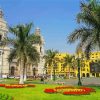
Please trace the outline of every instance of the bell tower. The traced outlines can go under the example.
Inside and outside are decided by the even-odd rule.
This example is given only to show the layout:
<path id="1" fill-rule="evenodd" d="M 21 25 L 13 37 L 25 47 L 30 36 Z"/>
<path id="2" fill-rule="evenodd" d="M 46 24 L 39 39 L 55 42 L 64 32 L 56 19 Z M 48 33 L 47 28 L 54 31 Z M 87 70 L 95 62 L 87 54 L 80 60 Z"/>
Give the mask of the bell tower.
<path id="1" fill-rule="evenodd" d="M 36 36 L 40 36 L 41 42 L 41 44 L 36 44 L 35 47 L 36 47 L 38 52 L 39 52 L 40 56 L 40 62 L 38 63 L 37 72 L 38 75 L 43 75 L 44 73 L 43 69 L 44 71 L 44 64 L 45 62 L 43 58 L 44 54 L 44 46 L 45 42 L 44 44 L 44 39 L 42 35 L 41 36 L 41 32 L 40 28 L 36 28 L 35 30 L 35 34 Z"/>
<path id="2" fill-rule="evenodd" d="M 10 51 L 9 52 L 9 48 L 5 45 L 1 45 L 2 44 L 2 40 L 7 37 L 8 30 L 7 23 L 4 19 L 4 15 L 2 10 L 0 9 L 0 78 L 2 78 L 7 77 L 7 76 L 9 72 L 8 68 L 9 70 L 9 64 L 7 59 Z"/>
<path id="3" fill-rule="evenodd" d="M 2 10 L 0 8 L 0 41 L 4 38 L 6 38 L 7 37 L 8 29 L 6 21 L 4 19 L 4 15 Z"/>
<path id="4" fill-rule="evenodd" d="M 36 44 L 37 49 L 40 54 L 43 55 L 44 55 L 44 39 L 42 35 L 41 34 L 40 28 L 36 28 L 35 30 L 35 34 L 36 36 L 40 36 L 41 40 L 41 44 Z"/>

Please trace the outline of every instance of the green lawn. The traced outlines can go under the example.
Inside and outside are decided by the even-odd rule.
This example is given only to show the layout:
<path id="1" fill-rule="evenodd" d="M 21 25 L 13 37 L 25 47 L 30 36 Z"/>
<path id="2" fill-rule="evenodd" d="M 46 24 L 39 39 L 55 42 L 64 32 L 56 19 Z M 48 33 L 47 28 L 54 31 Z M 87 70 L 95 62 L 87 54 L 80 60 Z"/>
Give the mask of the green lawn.
<path id="1" fill-rule="evenodd" d="M 100 100 L 100 87 L 92 87 L 96 89 L 96 93 L 92 93 L 91 95 L 75 96 L 69 96 L 61 94 L 57 93 L 59 94 L 47 94 L 42 91 L 46 88 L 53 87 L 57 86 L 55 85 L 41 84 L 36 84 L 36 87 L 34 88 L 30 87 L 32 88 L 29 87 L 20 89 L 6 89 L 2 87 L 0 89 L 0 93 L 5 93 L 10 95 L 14 97 L 14 100 L 75 100 L 73 99 L 78 100 Z"/>
<path id="2" fill-rule="evenodd" d="M 75 96 L 69 96 L 58 93 L 56 94 L 48 94 L 43 92 L 45 88 L 52 88 L 57 86 L 59 85 L 45 84 L 34 84 L 37 86 L 34 88 L 30 87 L 15 89 L 7 89 L 3 87 L 0 87 L 0 93 L 4 93 L 9 94 L 9 95 L 14 97 L 14 100 L 75 100 L 73 99 L 78 100 L 100 100 L 100 87 L 92 87 L 96 89 L 96 93 L 92 93 L 91 95 Z M 14 79 L 2 79 L 4 80 L 0 82 L 0 83 L 9 84 L 17 84 L 18 82 L 18 80 Z M 40 80 L 35 80 L 31 81 L 27 81 L 26 83 L 32 83 L 30 84 L 36 83 L 40 83 Z"/>

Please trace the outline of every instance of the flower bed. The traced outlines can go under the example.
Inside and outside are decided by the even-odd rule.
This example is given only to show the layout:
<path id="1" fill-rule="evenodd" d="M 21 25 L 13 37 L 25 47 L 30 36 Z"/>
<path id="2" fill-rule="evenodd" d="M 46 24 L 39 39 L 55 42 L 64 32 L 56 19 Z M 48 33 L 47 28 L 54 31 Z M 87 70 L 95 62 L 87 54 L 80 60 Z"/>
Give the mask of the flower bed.
<path id="1" fill-rule="evenodd" d="M 95 91 L 93 88 L 85 87 L 80 87 L 76 88 L 78 87 L 68 86 L 64 86 L 60 87 L 56 87 L 53 89 L 54 88 L 49 89 L 45 89 L 44 92 L 49 93 L 61 93 L 65 95 L 88 95 L 92 92 L 96 92 Z"/>
<path id="2" fill-rule="evenodd" d="M 81 87 L 79 88 L 89 92 L 96 92 L 95 89 L 86 87 Z"/>
<path id="3" fill-rule="evenodd" d="M 89 92 L 85 91 L 66 91 L 62 93 L 65 95 L 86 95 L 91 94 Z"/>
<path id="4" fill-rule="evenodd" d="M 51 89 L 49 88 L 50 89 L 45 89 L 44 92 L 47 93 L 56 93 L 56 90 L 55 89 Z"/>
<path id="5" fill-rule="evenodd" d="M 5 87 L 5 84 L 0 84 L 0 87 Z"/>
<path id="6" fill-rule="evenodd" d="M 5 88 L 24 88 L 26 86 L 22 85 L 5 85 Z"/>
<path id="7" fill-rule="evenodd" d="M 60 87 L 55 87 L 55 89 L 66 89 L 70 88 L 71 89 L 76 88 L 72 86 L 58 86 Z"/>
<path id="8" fill-rule="evenodd" d="M 20 88 L 31 87 L 35 87 L 35 85 L 33 84 L 0 84 L 0 87 L 11 88 Z"/>

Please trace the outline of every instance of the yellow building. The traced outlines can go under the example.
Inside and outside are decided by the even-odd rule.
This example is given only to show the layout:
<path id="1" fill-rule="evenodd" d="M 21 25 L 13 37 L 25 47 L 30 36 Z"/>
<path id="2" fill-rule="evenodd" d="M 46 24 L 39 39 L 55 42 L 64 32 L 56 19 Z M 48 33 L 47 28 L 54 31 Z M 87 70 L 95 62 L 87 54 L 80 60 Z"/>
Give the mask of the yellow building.
<path id="1" fill-rule="evenodd" d="M 100 64 L 98 66 L 99 67 L 93 67 L 98 65 L 95 64 L 97 63 L 96 62 L 100 60 L 100 51 L 96 51 L 98 52 L 93 52 L 90 54 L 90 58 L 88 61 L 84 56 L 83 54 L 83 59 L 81 60 L 81 64 L 80 73 L 81 77 L 100 77 L 100 66 L 99 66 Z M 77 65 L 73 66 L 74 67 L 73 69 L 70 65 L 70 69 L 67 65 L 66 67 L 63 66 L 64 62 L 64 58 L 66 55 L 66 53 L 58 53 L 56 56 L 57 60 L 58 58 L 57 67 L 55 71 L 56 72 L 56 76 L 61 76 L 68 77 L 68 76 L 70 72 L 70 77 L 77 77 L 78 72 L 77 67 Z M 48 74 L 49 76 L 51 71 L 50 67 L 50 65 L 47 70 Z"/>
<path id="2" fill-rule="evenodd" d="M 75 74 L 76 69 L 74 67 L 74 69 L 70 67 L 66 66 L 64 68 L 64 57 L 66 56 L 66 53 L 58 53 L 55 58 L 57 59 L 57 66 L 55 70 L 56 76 L 62 76 L 66 77 L 67 76 L 68 78 L 69 75 L 69 71 L 70 73 L 70 77 L 76 77 Z M 49 65 L 47 71 L 49 76 L 51 72 L 51 67 Z M 69 54 L 68 54 L 67 55 L 71 55 Z"/>
<path id="3" fill-rule="evenodd" d="M 92 52 L 90 53 L 90 59 L 89 60 L 86 60 L 86 59 L 83 60 L 83 63 L 84 63 L 84 67 L 81 68 L 81 75 L 82 77 L 100 77 L 100 64 L 98 65 L 98 67 L 96 67 L 96 64 L 98 61 L 100 61 L 100 51 L 97 51 L 97 52 Z M 93 64 L 95 64 L 94 67 Z M 100 62 L 99 62 L 100 63 Z"/>

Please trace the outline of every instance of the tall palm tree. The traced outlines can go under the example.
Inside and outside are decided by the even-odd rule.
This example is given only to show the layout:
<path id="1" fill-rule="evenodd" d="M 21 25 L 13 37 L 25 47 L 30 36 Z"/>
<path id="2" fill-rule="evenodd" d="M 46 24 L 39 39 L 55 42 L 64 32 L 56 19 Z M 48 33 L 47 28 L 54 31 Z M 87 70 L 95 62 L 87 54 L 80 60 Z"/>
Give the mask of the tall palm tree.
<path id="1" fill-rule="evenodd" d="M 31 31 L 30 33 L 32 26 L 31 22 L 30 24 L 20 25 L 18 25 L 14 27 L 10 27 L 9 29 L 11 33 L 16 37 L 14 38 L 8 38 L 6 39 L 6 43 L 9 43 L 13 45 L 13 49 L 12 49 L 8 58 L 9 62 L 12 62 L 13 59 L 17 59 L 18 63 L 19 61 L 20 69 L 20 79 L 19 83 L 22 84 L 24 83 L 24 75 L 25 71 L 24 73 L 26 67 L 26 63 L 28 63 L 28 61 L 35 62 L 39 62 L 39 54 L 34 46 L 32 46 L 34 42 L 35 43 L 37 42 L 35 41 L 34 40 L 34 36 L 35 38 L 34 34 L 31 34 Z"/>
<path id="2" fill-rule="evenodd" d="M 56 58 L 55 58 L 57 53 L 59 52 L 57 51 L 51 50 L 47 50 L 45 56 L 44 57 L 45 61 L 45 65 L 48 65 L 46 66 L 51 67 L 51 75 L 51 80 L 54 79 L 55 80 L 55 68 L 56 66 L 55 67 L 56 63 Z M 52 74 L 54 71 L 54 75 L 53 75 Z M 53 78 L 52 76 L 53 76 L 54 76 Z"/>
<path id="3" fill-rule="evenodd" d="M 75 66 L 75 56 L 74 55 L 70 55 L 66 54 L 66 56 L 64 58 L 64 64 L 63 65 L 64 67 L 68 67 L 69 69 L 69 73 L 68 74 L 70 80 L 70 68 L 74 68 Z"/>
<path id="4" fill-rule="evenodd" d="M 87 57 L 89 57 L 89 52 L 90 52 L 96 48 L 98 47 L 100 51 L 100 1 L 98 0 L 92 0 L 92 1 L 87 3 L 83 2 L 81 2 L 81 4 L 80 9 L 81 9 L 80 13 L 77 14 L 77 21 L 80 25 L 81 24 L 80 28 L 74 30 L 71 34 L 70 36 L 69 34 L 68 41 L 69 43 L 73 43 L 77 40 L 79 40 L 79 42 L 78 47 L 82 47 L 83 48 L 85 53 L 86 53 Z"/>

